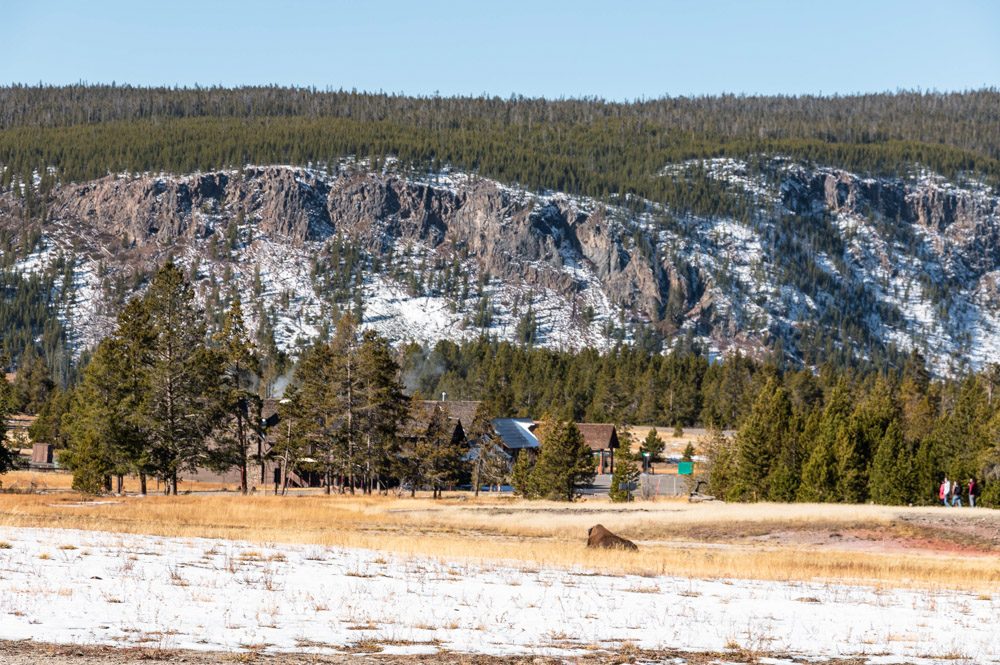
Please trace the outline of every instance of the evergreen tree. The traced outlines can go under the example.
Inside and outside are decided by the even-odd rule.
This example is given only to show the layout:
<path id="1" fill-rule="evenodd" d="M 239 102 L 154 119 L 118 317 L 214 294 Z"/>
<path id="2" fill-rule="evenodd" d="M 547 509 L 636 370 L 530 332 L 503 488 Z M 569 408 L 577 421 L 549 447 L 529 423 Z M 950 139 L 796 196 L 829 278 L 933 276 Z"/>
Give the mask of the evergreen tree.
<path id="1" fill-rule="evenodd" d="M 858 503 L 866 501 L 868 497 L 868 485 L 871 462 L 875 449 L 883 438 L 890 424 L 896 420 L 896 406 L 884 381 L 879 379 L 870 393 L 856 409 L 841 432 L 835 448 L 838 466 L 838 476 L 837 491 L 840 501 L 851 503 Z"/>
<path id="2" fill-rule="evenodd" d="M 72 489 L 87 494 L 98 494 L 111 490 L 111 475 L 114 471 L 114 466 L 96 430 L 82 427 L 73 431 L 72 437 L 73 445 L 62 452 L 58 458 L 61 464 L 73 472 Z"/>
<path id="3" fill-rule="evenodd" d="M 295 418 L 299 412 L 298 405 L 300 394 L 295 385 L 290 385 L 284 390 L 283 399 L 278 403 L 277 414 L 280 420 L 278 428 L 272 431 L 270 437 L 271 445 L 270 454 L 279 466 L 283 483 L 281 491 L 284 496 L 292 472 L 311 472 L 317 469 L 315 462 L 310 456 L 311 450 L 309 443 L 302 434 L 299 421 Z"/>
<path id="4" fill-rule="evenodd" d="M 783 452 L 792 447 L 797 433 L 793 431 L 791 407 L 786 391 L 775 378 L 770 378 L 765 385 L 745 422 L 736 435 L 736 455 L 739 495 L 732 498 L 762 500 L 771 497 L 772 471 L 778 467 Z"/>
<path id="5" fill-rule="evenodd" d="M 463 465 L 463 457 L 468 451 L 467 442 L 454 436 L 455 428 L 443 408 L 435 404 L 431 409 L 425 425 L 418 433 L 417 449 L 420 460 L 422 480 L 431 487 L 433 498 L 440 498 L 445 488 L 458 482 Z"/>
<path id="6" fill-rule="evenodd" d="M 14 406 L 17 411 L 34 414 L 39 413 L 46 403 L 49 393 L 56 387 L 51 378 L 51 372 L 44 358 L 30 353 L 25 356 L 22 364 L 13 383 L 13 390 Z"/>
<path id="7" fill-rule="evenodd" d="M 663 453 L 665 446 L 664 442 L 659 436 L 655 428 L 652 427 L 640 446 L 640 454 L 648 457 L 650 463 L 659 462 L 663 460 Z"/>
<path id="8" fill-rule="evenodd" d="M 638 469 L 630 453 L 627 446 L 619 446 L 614 452 L 614 458 L 615 468 L 611 480 L 611 487 L 609 493 L 610 498 L 612 502 L 624 502 L 628 500 L 631 494 L 628 490 L 619 489 L 621 484 L 636 482 L 639 478 L 640 474 Z"/>
<path id="9" fill-rule="evenodd" d="M 952 408 L 937 422 L 933 438 L 941 444 L 940 456 L 945 465 L 944 472 L 952 479 L 967 479 L 980 473 L 982 455 L 992 446 L 995 439 L 991 437 L 990 421 L 993 417 L 993 410 L 989 404 L 987 392 L 977 375 L 970 375 L 957 385 L 957 397 Z"/>
<path id="10" fill-rule="evenodd" d="M 295 438 L 317 459 L 317 470 L 321 474 L 326 493 L 330 493 L 335 477 L 347 467 L 338 443 L 338 433 L 340 426 L 340 413 L 335 410 L 335 387 L 340 378 L 333 348 L 328 344 L 317 344 L 308 350 L 295 368 L 295 384 L 291 387 L 295 395 L 289 406 L 289 415 L 294 421 Z"/>
<path id="11" fill-rule="evenodd" d="M 915 503 L 926 505 L 933 505 L 939 503 L 939 486 L 947 472 L 942 452 L 944 448 L 936 439 L 934 435 L 929 435 L 916 445 L 914 465 L 915 484 L 916 488 Z"/>
<path id="12" fill-rule="evenodd" d="M 359 467 L 364 491 L 370 495 L 377 484 L 384 486 L 386 478 L 390 473 L 397 444 L 397 426 L 406 416 L 408 404 L 398 377 L 399 367 L 393 356 L 393 349 L 385 338 L 370 330 L 364 333 L 358 352 L 357 365 L 361 406 L 358 415 L 358 426 L 361 438 Z"/>
<path id="13" fill-rule="evenodd" d="M 515 493 L 523 498 L 531 499 L 535 497 L 534 488 L 531 479 L 533 465 L 530 454 L 526 449 L 522 449 L 518 455 L 516 461 L 511 470 L 511 484 Z"/>
<path id="14" fill-rule="evenodd" d="M 132 473 L 138 474 L 140 494 L 147 494 L 147 475 L 155 472 L 154 458 L 145 415 L 150 389 L 150 372 L 154 361 L 153 348 L 156 341 L 155 334 L 151 327 L 149 311 L 144 300 L 132 299 L 123 309 L 118 318 L 118 325 L 112 337 L 114 344 L 114 375 L 112 379 L 117 387 L 117 412 L 123 429 L 121 442 Z"/>
<path id="15" fill-rule="evenodd" d="M 69 411 L 72 395 L 72 390 L 61 390 L 57 385 L 50 393 L 37 418 L 28 428 L 28 433 L 32 441 L 51 443 L 58 449 L 66 448 L 66 440 L 62 425 L 62 416 Z"/>
<path id="16" fill-rule="evenodd" d="M 815 432 L 815 441 L 806 440 L 806 446 L 809 452 L 802 471 L 802 480 L 797 495 L 798 501 L 815 502 L 832 502 L 837 500 L 838 465 L 835 451 L 838 441 L 843 435 L 850 413 L 850 397 L 847 382 L 842 379 L 837 384 L 832 393 Z"/>
<path id="17" fill-rule="evenodd" d="M 151 330 L 154 336 L 151 352 L 152 360 L 149 372 L 149 389 L 143 411 L 144 427 L 152 443 L 152 457 L 156 472 L 167 482 L 167 489 L 176 495 L 178 475 L 183 469 L 193 469 L 204 454 L 204 444 L 217 419 L 217 408 L 221 403 L 218 392 L 222 364 L 220 355 L 205 348 L 205 328 L 203 314 L 195 307 L 193 290 L 181 272 L 168 260 L 152 279 L 146 297 Z"/>
<path id="18" fill-rule="evenodd" d="M 342 488 L 354 493 L 361 473 L 361 422 L 359 416 L 363 406 L 361 386 L 362 377 L 358 362 L 358 335 L 357 322 L 350 313 L 341 316 L 330 344 L 331 353 L 330 358 L 334 364 L 332 371 L 334 382 L 330 388 L 328 405 L 339 421 L 335 442 L 342 480 Z"/>
<path id="19" fill-rule="evenodd" d="M 480 450 L 481 457 L 479 462 L 477 487 L 484 484 L 499 491 L 501 486 L 507 483 L 511 474 L 511 461 L 498 437 L 487 439 L 485 444 Z"/>
<path id="20" fill-rule="evenodd" d="M 579 490 L 592 482 L 596 471 L 591 450 L 574 422 L 565 423 L 557 420 L 542 439 L 540 455 L 530 477 L 532 482 L 536 485 L 538 495 L 553 500 L 572 501 L 577 495 Z"/>
<path id="21" fill-rule="evenodd" d="M 493 425 L 494 415 L 492 405 L 487 401 L 482 401 L 478 406 L 466 434 L 470 446 L 470 450 L 474 456 L 472 476 L 474 495 L 478 496 L 481 485 L 485 482 L 489 486 L 502 484 L 506 479 L 508 468 L 508 458 L 502 447 L 499 437 Z"/>
<path id="22" fill-rule="evenodd" d="M 17 456 L 16 452 L 7 447 L 6 442 L 7 420 L 12 408 L 13 397 L 11 388 L 4 374 L 0 372 L 0 476 L 16 467 Z"/>
<path id="23" fill-rule="evenodd" d="M 119 492 L 125 474 L 140 475 L 140 492 L 145 493 L 145 473 L 152 468 L 150 444 L 145 427 L 144 410 L 148 396 L 148 373 L 152 363 L 151 348 L 154 340 L 145 303 L 132 299 L 119 314 L 116 330 L 99 345 L 85 371 L 83 381 L 73 392 L 64 416 L 60 423 L 60 431 L 65 433 L 68 448 L 60 459 L 74 474 L 74 488 L 91 493 L 111 489 L 111 475 L 117 476 Z"/>
<path id="24" fill-rule="evenodd" d="M 701 446 L 704 452 L 708 474 L 708 482 L 713 494 L 720 497 L 728 496 L 733 493 L 733 489 L 736 484 L 736 464 L 732 441 L 723 435 L 719 429 L 712 429 L 702 441 Z"/>
<path id="25" fill-rule="evenodd" d="M 60 463 L 73 472 L 73 488 L 84 493 L 95 494 L 111 490 L 111 475 L 127 471 L 125 455 L 121 445 L 123 437 L 122 425 L 117 408 L 120 399 L 117 390 L 113 342 L 109 339 L 100 344 L 86 370 L 83 382 L 74 392 L 74 399 L 65 423 L 70 445 L 59 457 Z"/>
<path id="26" fill-rule="evenodd" d="M 907 449 L 901 428 L 897 421 L 892 421 L 879 441 L 873 461 L 870 477 L 870 496 L 876 503 L 888 505 L 903 505 L 913 500 L 916 494 L 915 457 L 911 451 Z"/>
<path id="27" fill-rule="evenodd" d="M 220 471 L 225 471 L 235 467 L 240 470 L 240 492 L 247 495 L 249 484 L 248 469 L 251 458 L 261 465 L 261 472 L 263 477 L 263 462 L 261 418 L 262 401 L 255 387 L 259 379 L 260 363 L 255 349 L 246 332 L 240 298 L 237 293 L 228 311 L 221 331 L 215 335 L 222 367 L 220 394 L 223 417 L 221 427 L 216 428 L 214 445 L 209 458 L 210 466 Z"/>

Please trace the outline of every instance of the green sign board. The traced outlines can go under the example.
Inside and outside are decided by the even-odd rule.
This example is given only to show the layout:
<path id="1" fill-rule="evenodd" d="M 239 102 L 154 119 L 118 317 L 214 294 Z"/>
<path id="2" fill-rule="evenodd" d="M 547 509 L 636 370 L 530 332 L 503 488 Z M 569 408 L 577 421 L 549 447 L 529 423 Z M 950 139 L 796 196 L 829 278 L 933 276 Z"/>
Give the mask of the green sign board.
<path id="1" fill-rule="evenodd" d="M 680 462 L 678 465 L 678 475 L 693 475 L 693 462 Z"/>

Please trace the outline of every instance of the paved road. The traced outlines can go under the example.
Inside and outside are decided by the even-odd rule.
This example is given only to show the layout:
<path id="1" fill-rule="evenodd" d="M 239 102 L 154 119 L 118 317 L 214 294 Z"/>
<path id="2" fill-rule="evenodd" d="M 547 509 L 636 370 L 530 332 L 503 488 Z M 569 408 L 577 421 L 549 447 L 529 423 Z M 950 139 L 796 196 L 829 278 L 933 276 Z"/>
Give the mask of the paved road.
<path id="1" fill-rule="evenodd" d="M 653 496 L 687 496 L 690 492 L 686 481 L 687 477 L 674 474 L 643 474 L 640 482 L 648 482 Z M 594 495 L 605 494 L 609 493 L 612 478 L 610 474 L 596 476 L 592 485 L 582 492 L 586 495 Z"/>

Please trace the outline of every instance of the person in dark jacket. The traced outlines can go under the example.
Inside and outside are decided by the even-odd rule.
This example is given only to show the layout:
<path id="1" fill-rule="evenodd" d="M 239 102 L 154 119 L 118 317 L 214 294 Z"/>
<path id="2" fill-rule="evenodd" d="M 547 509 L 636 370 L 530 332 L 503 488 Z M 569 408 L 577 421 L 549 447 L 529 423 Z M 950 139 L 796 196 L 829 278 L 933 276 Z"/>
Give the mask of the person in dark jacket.
<path id="1" fill-rule="evenodd" d="M 968 481 L 968 488 L 967 486 L 970 507 L 976 507 L 976 500 L 979 495 L 979 489 L 978 485 L 974 479 L 970 478 Z"/>

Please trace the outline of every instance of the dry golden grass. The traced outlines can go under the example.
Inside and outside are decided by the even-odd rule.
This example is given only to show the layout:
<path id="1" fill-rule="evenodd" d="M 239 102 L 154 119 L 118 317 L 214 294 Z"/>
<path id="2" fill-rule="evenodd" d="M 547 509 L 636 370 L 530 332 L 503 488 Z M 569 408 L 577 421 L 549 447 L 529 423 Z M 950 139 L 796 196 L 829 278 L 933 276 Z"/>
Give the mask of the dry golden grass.
<path id="1" fill-rule="evenodd" d="M 65 471 L 13 471 L 3 475 L 0 479 L 3 488 L 16 491 L 51 491 L 70 490 L 72 486 L 72 474 Z M 179 483 L 180 491 L 209 491 L 226 489 L 234 491 L 238 491 L 238 485 L 195 481 L 183 481 Z M 135 493 L 139 492 L 139 480 L 135 477 L 125 477 L 124 482 L 124 492 Z M 158 492 L 156 479 L 147 479 L 147 492 Z"/>
<path id="2" fill-rule="evenodd" d="M 832 550 L 800 545 L 763 544 L 752 538 L 764 533 L 845 530 L 887 530 L 900 516 L 930 514 L 935 510 L 842 505 L 702 504 L 668 501 L 620 506 L 599 501 L 565 504 L 488 499 L 430 501 L 384 497 L 156 496 L 117 499 L 107 503 L 88 503 L 76 495 L 24 495 L 0 494 L 0 525 L 67 528 L 182 537 L 200 537 L 356 547 L 444 557 L 516 561 L 526 568 L 574 567 L 620 574 L 671 574 L 702 578 L 732 578 L 873 583 L 882 585 L 969 589 L 986 592 L 1000 591 L 1000 560 L 993 556 Z M 640 543 L 639 553 L 588 550 L 585 546 L 586 529 L 598 522 Z M 975 518 L 997 519 L 995 512 L 979 510 Z"/>

